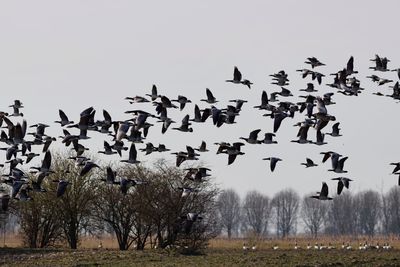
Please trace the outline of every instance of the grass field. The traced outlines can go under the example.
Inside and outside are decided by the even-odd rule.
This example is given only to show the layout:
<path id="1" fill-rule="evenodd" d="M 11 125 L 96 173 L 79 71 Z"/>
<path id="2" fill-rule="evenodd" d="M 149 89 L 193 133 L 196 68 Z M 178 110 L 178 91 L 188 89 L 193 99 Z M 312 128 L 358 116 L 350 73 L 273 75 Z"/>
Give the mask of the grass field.
<path id="1" fill-rule="evenodd" d="M 86 239 L 81 243 L 82 248 L 75 251 L 67 249 L 29 249 L 17 247 L 0 248 L 0 263 L 4 266 L 196 266 L 318 266 L 400 266 L 400 251 L 398 247 L 400 241 L 392 240 L 394 249 L 388 250 L 358 250 L 357 241 L 352 242 L 353 250 L 344 250 L 340 248 L 341 240 L 335 240 L 336 249 L 324 250 L 305 249 L 307 243 L 312 243 L 306 239 L 296 240 L 302 248 L 297 250 L 293 249 L 294 240 L 287 240 L 281 241 L 271 240 L 254 242 L 257 246 L 256 250 L 243 251 L 242 247 L 245 240 L 234 240 L 216 239 L 211 241 L 209 247 L 201 255 L 191 256 L 182 255 L 172 250 L 163 250 L 147 249 L 143 251 L 119 251 L 115 248 L 116 244 L 110 239 L 102 238 L 103 249 L 96 249 L 99 239 Z M 270 247 L 277 244 L 280 249 L 274 250 Z M 16 239 L 14 237 L 14 244 L 17 244 Z M 382 239 L 376 242 L 383 243 Z"/>

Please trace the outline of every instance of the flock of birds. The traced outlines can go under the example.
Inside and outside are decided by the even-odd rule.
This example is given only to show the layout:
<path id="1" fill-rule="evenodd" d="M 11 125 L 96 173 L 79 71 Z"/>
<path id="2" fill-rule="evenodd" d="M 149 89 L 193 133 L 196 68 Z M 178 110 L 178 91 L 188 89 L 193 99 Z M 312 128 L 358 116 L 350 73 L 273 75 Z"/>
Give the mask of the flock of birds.
<path id="1" fill-rule="evenodd" d="M 168 115 L 170 109 L 187 110 L 187 104 L 192 102 L 189 98 L 181 95 L 174 99 L 158 93 L 157 88 L 154 84 L 150 93 L 143 96 L 126 97 L 125 99 L 136 106 L 143 104 L 153 106 L 155 111 L 151 113 L 140 109 L 135 109 L 124 112 L 133 116 L 129 120 L 113 120 L 107 111 L 103 110 L 101 119 L 95 119 L 96 110 L 91 106 L 80 113 L 79 122 L 74 124 L 62 110 L 58 110 L 60 119 L 55 122 L 61 125 L 63 135 L 59 137 L 63 145 L 74 148 L 75 155 L 70 157 L 80 169 L 80 175 L 85 176 L 94 168 L 101 167 L 84 155 L 88 148 L 82 144 L 84 140 L 89 139 L 89 132 L 99 132 L 113 141 L 104 140 L 104 150 L 98 152 L 106 156 L 116 154 L 122 157 L 128 150 L 128 156 L 120 161 L 127 164 L 139 164 L 138 150 L 144 154 L 161 153 L 171 151 L 164 144 L 154 145 L 148 141 L 143 148 L 137 149 L 136 145 L 144 142 L 151 128 L 156 128 L 155 123 L 161 123 L 161 133 L 165 135 L 169 131 L 193 132 L 192 124 L 203 124 L 211 120 L 212 124 L 219 128 L 227 124 L 233 124 L 248 101 L 243 99 L 231 99 L 226 107 L 217 107 L 218 100 L 207 87 L 206 98 L 200 100 L 208 105 L 202 109 L 194 103 L 194 115 L 185 114 L 179 124 Z M 218 147 L 215 153 L 228 155 L 228 165 L 233 164 L 237 157 L 245 154 L 242 148 L 246 145 L 277 144 L 275 137 L 286 118 L 293 118 L 303 113 L 304 117 L 295 126 L 299 127 L 296 139 L 290 141 L 300 144 L 312 144 L 320 146 L 327 144 L 325 134 L 338 139 L 341 135 L 340 124 L 334 115 L 328 113 L 328 106 L 336 104 L 333 100 L 334 92 L 325 93 L 321 96 L 313 94 L 317 92 L 314 83 L 321 85 L 326 76 L 316 70 L 326 65 L 314 57 L 310 57 L 304 62 L 312 67 L 297 70 L 304 79 L 309 79 L 306 88 L 298 90 L 307 94 L 300 96 L 301 101 L 296 103 L 284 100 L 294 94 L 287 88 L 289 84 L 288 74 L 283 70 L 271 75 L 273 85 L 279 86 L 280 90 L 268 94 L 264 90 L 261 95 L 261 103 L 253 108 L 266 112 L 263 116 L 272 122 L 272 131 L 264 134 L 264 138 L 258 139 L 262 129 L 254 129 L 248 136 L 240 137 L 240 141 L 232 143 L 224 142 L 215 143 Z M 26 120 L 19 122 L 12 122 L 11 117 L 23 117 L 21 110 L 24 106 L 20 100 L 15 100 L 12 105 L 13 113 L 0 112 L 0 126 L 4 126 L 0 136 L 0 141 L 8 146 L 0 149 L 6 152 L 4 164 L 8 164 L 9 170 L 3 176 L 2 183 L 10 185 L 11 193 L 3 192 L 1 198 L 3 211 L 7 211 L 9 200 L 32 201 L 29 191 L 48 193 L 41 183 L 53 173 L 51 161 L 52 157 L 48 147 L 58 139 L 45 134 L 48 125 L 44 123 L 37 123 L 28 127 Z M 354 68 L 354 58 L 350 57 L 345 68 L 331 74 L 334 82 L 326 84 L 344 96 L 358 96 L 364 90 L 359 79 L 354 75 L 358 73 Z M 341 176 L 331 179 L 337 182 L 337 195 L 340 195 L 344 188 L 348 188 L 352 179 L 342 176 L 346 172 L 345 163 L 348 157 L 334 151 L 321 152 L 323 163 L 330 160 L 331 166 L 329 170 Z M 209 176 L 210 169 L 203 167 L 183 169 L 187 172 L 181 186 L 177 190 L 182 190 L 182 198 L 197 192 L 196 183 L 200 183 Z M 110 167 L 106 167 L 104 182 L 120 187 L 122 193 L 126 194 L 130 187 L 146 183 L 140 180 L 117 177 L 117 173 Z M 171 153 L 176 156 L 176 166 L 180 167 L 184 161 L 198 160 L 201 154 L 209 151 L 206 141 L 202 141 L 199 147 L 186 146 L 186 150 Z M 41 151 L 44 155 L 40 166 L 30 166 L 30 172 L 35 174 L 31 179 L 18 165 L 27 164 L 34 158 L 42 155 L 31 151 L 34 146 L 41 146 Z M 400 69 L 389 70 L 387 66 L 389 59 L 377 55 L 371 61 L 375 63 L 370 69 L 376 72 L 396 71 L 400 80 Z M 250 80 L 244 79 L 238 68 L 234 67 L 233 78 L 225 82 L 246 86 L 250 89 L 253 84 Z M 321 190 L 311 197 L 320 200 L 331 200 L 327 183 L 323 182 Z M 71 182 L 59 178 L 56 193 L 56 197 L 62 197 Z M 269 161 L 271 173 L 275 171 L 281 158 L 271 156 L 261 159 Z M 394 81 L 374 75 L 367 76 L 380 86 Z M 203 218 L 195 211 L 182 216 L 190 223 Z M 400 101 L 399 81 L 392 86 L 394 92 L 387 96 Z M 312 159 L 306 158 L 303 164 L 307 169 L 318 166 Z M 396 162 L 394 170 L 392 174 L 400 174 L 400 162 Z M 309 140 L 309 129 L 315 131 L 315 140 Z M 331 123 L 331 131 L 323 131 Z M 71 133 L 69 129 L 78 129 L 78 133 Z M 26 133 L 31 127 L 36 131 Z M 373 93 L 378 96 L 385 96 L 381 93 Z M 170 127 L 173 123 L 178 127 Z M 28 140 L 28 135 L 33 138 Z"/>
<path id="2" fill-rule="evenodd" d="M 314 246 L 310 243 L 306 243 L 308 244 L 302 248 L 296 241 L 294 245 L 292 248 L 295 250 L 299 250 L 303 249 L 310 250 L 332 250 L 336 249 L 347 250 L 351 250 L 355 249 L 362 250 L 391 250 L 393 247 L 387 242 L 386 242 L 382 245 L 380 245 L 378 241 L 375 245 L 367 242 L 361 243 L 358 244 L 358 248 L 357 246 L 352 246 L 349 241 L 348 243 L 342 242 L 341 246 L 337 246 L 333 245 L 330 241 L 326 246 L 322 243 L 315 242 Z M 259 248 L 255 244 L 251 246 L 246 243 L 243 243 L 242 249 L 246 252 L 252 250 L 250 251 L 255 251 Z M 277 250 L 281 248 L 276 244 L 274 244 L 270 249 Z"/>

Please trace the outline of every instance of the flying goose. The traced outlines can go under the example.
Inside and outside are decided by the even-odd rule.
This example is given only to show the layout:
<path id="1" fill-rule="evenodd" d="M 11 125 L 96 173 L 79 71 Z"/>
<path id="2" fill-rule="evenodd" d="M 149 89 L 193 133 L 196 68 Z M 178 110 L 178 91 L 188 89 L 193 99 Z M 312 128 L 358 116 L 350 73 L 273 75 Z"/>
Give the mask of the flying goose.
<path id="1" fill-rule="evenodd" d="M 313 142 L 311 140 L 307 140 L 308 132 L 309 129 L 311 125 L 307 122 L 309 121 L 304 121 L 306 122 L 300 123 L 300 127 L 297 136 L 298 137 L 300 138 L 297 140 L 291 140 L 291 142 L 296 142 L 300 144 L 304 144 L 311 143 Z"/>
<path id="2" fill-rule="evenodd" d="M 241 84 L 239 83 L 246 85 L 250 90 L 252 83 L 248 80 L 244 79 L 243 81 L 242 79 L 242 75 L 241 73 L 235 65 L 234 69 L 234 73 L 233 78 L 232 80 L 226 80 L 226 82 L 232 82 L 230 83 Z"/>
<path id="3" fill-rule="evenodd" d="M 223 143 L 219 144 L 220 146 L 217 152 L 217 154 L 222 153 L 228 154 L 228 165 L 231 165 L 235 160 L 238 154 L 239 155 L 243 155 L 246 153 L 242 152 L 241 151 L 241 146 L 243 146 L 245 144 L 240 142 L 236 142 L 231 145 L 228 143 Z"/>
<path id="4" fill-rule="evenodd" d="M 120 162 L 130 163 L 131 164 L 136 164 L 141 162 L 137 160 L 137 151 L 134 143 L 132 141 L 129 151 L 129 158 L 126 160 L 121 160 Z"/>
<path id="5" fill-rule="evenodd" d="M 344 187 L 346 187 L 348 190 L 349 188 L 350 181 L 354 181 L 352 179 L 344 177 L 336 177 L 338 178 L 333 178 L 330 180 L 336 180 L 338 181 L 337 194 L 338 195 L 340 195 Z"/>
<path id="6" fill-rule="evenodd" d="M 288 74 L 283 70 L 282 70 L 277 73 L 268 76 L 274 77 L 271 79 L 275 82 L 270 83 L 280 86 L 284 86 L 289 85 L 289 84 Z"/>
<path id="7" fill-rule="evenodd" d="M 104 141 L 104 151 L 98 151 L 98 153 L 103 153 L 101 154 L 109 155 L 116 154 L 117 152 L 112 150 L 112 148 L 110 144 L 106 141 Z"/>
<path id="8" fill-rule="evenodd" d="M 120 155 L 118 156 L 122 156 L 122 150 L 126 151 L 127 149 L 128 151 L 128 148 L 124 146 L 124 142 L 122 141 L 118 141 L 116 140 L 114 144 L 111 147 L 111 149 L 116 150 L 116 152 Z"/>
<path id="9" fill-rule="evenodd" d="M 166 147 L 164 144 L 159 144 L 157 148 L 156 148 L 158 152 L 166 152 L 171 150 L 167 148 Z"/>
<path id="10" fill-rule="evenodd" d="M 307 88 L 303 89 L 300 89 L 300 91 L 311 92 L 316 92 L 319 91 L 314 89 L 314 84 L 312 83 L 307 83 Z"/>
<path id="11" fill-rule="evenodd" d="M 316 133 L 316 142 L 312 142 L 313 144 L 320 145 L 324 145 L 328 143 L 326 142 L 324 142 L 324 140 L 325 134 L 324 134 L 319 130 L 317 130 Z"/>
<path id="12" fill-rule="evenodd" d="M 265 136 L 263 141 L 262 142 L 262 143 L 267 144 L 277 144 L 278 142 L 274 140 L 273 141 L 273 137 L 277 136 L 273 133 L 265 133 Z"/>
<path id="13" fill-rule="evenodd" d="M 325 64 L 321 62 L 315 57 L 310 57 L 306 59 L 308 60 L 304 62 L 307 64 L 310 64 L 312 68 L 314 68 L 320 66 L 324 66 Z"/>
<path id="14" fill-rule="evenodd" d="M 106 169 L 106 178 L 104 178 L 100 179 L 108 184 L 115 185 L 113 184 L 118 184 L 120 183 L 116 181 L 116 172 L 112 170 L 112 169 L 109 165 Z"/>
<path id="15" fill-rule="evenodd" d="M 269 157 L 267 158 L 263 158 L 263 160 L 270 160 L 270 169 L 272 173 L 275 170 L 277 162 L 280 161 L 282 161 L 282 159 L 275 157 Z"/>
<path id="16" fill-rule="evenodd" d="M 153 84 L 152 87 L 152 93 L 150 94 L 146 94 L 146 96 L 150 96 L 152 101 L 154 101 L 159 97 L 160 97 L 157 93 L 157 89 L 156 85 Z"/>
<path id="17" fill-rule="evenodd" d="M 337 165 L 336 167 L 328 170 L 328 171 L 332 171 L 336 173 L 347 173 L 347 171 L 343 170 L 344 164 L 344 163 L 348 158 L 349 157 L 344 157 L 339 160 L 338 159 Z"/>
<path id="18" fill-rule="evenodd" d="M 207 99 L 203 99 L 199 100 L 202 101 L 206 102 L 210 104 L 214 104 L 218 102 L 212 93 L 210 89 L 206 88 L 206 91 Z"/>
<path id="19" fill-rule="evenodd" d="M 125 97 L 125 100 L 129 100 L 130 105 L 131 104 L 136 103 L 142 103 L 151 102 L 144 97 L 140 96 L 135 96 L 133 97 Z"/>
<path id="20" fill-rule="evenodd" d="M 203 140 L 199 148 L 196 148 L 194 149 L 200 152 L 206 152 L 210 151 L 206 148 L 206 142 L 204 141 Z"/>
<path id="21" fill-rule="evenodd" d="M 322 82 L 322 77 L 325 77 L 325 75 L 321 73 L 313 71 L 311 74 L 312 80 L 315 80 L 315 78 L 320 86 Z"/>
<path id="22" fill-rule="evenodd" d="M 59 115 L 61 120 L 59 121 L 55 121 L 55 123 L 58 123 L 62 125 L 60 126 L 65 126 L 71 124 L 75 123 L 74 122 L 69 120 L 66 114 L 60 109 L 59 110 Z"/>
<path id="23" fill-rule="evenodd" d="M 358 71 L 354 71 L 354 58 L 355 57 L 351 56 L 348 61 L 347 63 L 346 72 L 347 75 L 356 74 L 358 73 Z"/>
<path id="24" fill-rule="evenodd" d="M 235 107 L 237 111 L 241 111 L 241 109 L 243 105 L 243 104 L 248 102 L 247 100 L 237 99 L 233 100 L 229 100 L 229 102 L 233 102 L 236 103 L 236 107 Z"/>
<path id="25" fill-rule="evenodd" d="M 19 111 L 20 108 L 16 106 L 12 105 L 13 109 L 13 113 L 11 114 L 9 114 L 9 116 L 22 117 L 25 115 Z"/>
<path id="26" fill-rule="evenodd" d="M 85 164 L 81 170 L 80 175 L 81 176 L 83 176 L 87 174 L 91 169 L 96 168 L 94 167 L 101 168 L 98 165 L 91 161 L 85 161 Z"/>
<path id="27" fill-rule="evenodd" d="M 175 100 L 171 100 L 175 102 L 179 102 L 180 104 L 180 110 L 182 111 L 184 108 L 187 102 L 188 103 L 192 103 L 191 100 L 190 101 L 187 97 L 180 95 L 177 96 L 179 97 Z"/>
<path id="28" fill-rule="evenodd" d="M 193 128 L 189 127 L 192 124 L 189 121 L 189 116 L 188 113 L 182 120 L 182 122 L 181 126 L 176 128 L 171 128 L 174 130 L 178 130 L 184 132 L 193 132 Z"/>
<path id="29" fill-rule="evenodd" d="M 272 105 L 268 103 L 268 96 L 266 92 L 267 91 L 263 91 L 261 97 L 261 104 L 257 106 L 254 106 L 254 108 L 258 108 L 260 110 L 265 110 L 272 111 L 275 107 Z"/>
<path id="30" fill-rule="evenodd" d="M 333 125 L 332 126 L 332 132 L 330 133 L 325 133 L 332 136 L 332 137 L 336 137 L 343 136 L 340 134 L 340 130 L 342 129 L 339 128 L 340 122 L 338 122 Z"/>
<path id="31" fill-rule="evenodd" d="M 392 174 L 394 174 L 400 170 L 400 162 L 395 162 L 397 163 L 390 163 L 390 165 L 394 165 L 395 167 L 392 172 Z"/>
<path id="32" fill-rule="evenodd" d="M 157 147 L 156 149 L 153 144 L 150 142 L 148 143 L 146 143 L 146 147 L 142 149 L 140 149 L 140 151 L 145 152 L 146 152 L 145 155 L 148 155 L 155 151 L 157 151 Z"/>
<path id="33" fill-rule="evenodd" d="M 29 163 L 33 158 L 40 155 L 40 154 L 35 153 L 31 152 L 26 154 L 25 155 L 23 155 L 27 157 L 25 163 Z"/>
<path id="34" fill-rule="evenodd" d="M 238 138 L 244 140 L 250 144 L 261 144 L 262 142 L 261 140 L 257 140 L 258 133 L 262 130 L 260 129 L 256 129 L 258 130 L 255 130 L 251 132 L 250 133 L 248 138 L 242 137 Z"/>
<path id="35" fill-rule="evenodd" d="M 310 197 L 313 198 L 321 200 L 330 200 L 334 199 L 328 196 L 329 194 L 329 192 L 328 185 L 324 182 L 323 181 L 321 190 L 322 191 L 318 192 L 318 195 L 314 195 Z"/>
<path id="36" fill-rule="evenodd" d="M 376 71 L 380 71 L 385 72 L 390 70 L 387 67 L 387 63 L 391 61 L 385 57 L 381 58 L 380 56 L 376 54 L 374 59 L 370 59 L 370 61 L 374 61 L 376 66 L 368 68 Z"/>
<path id="37" fill-rule="evenodd" d="M 293 95 L 289 89 L 282 87 L 281 88 L 281 92 L 275 92 L 278 94 L 282 96 L 282 97 L 286 97 L 293 96 Z"/>
<path id="38" fill-rule="evenodd" d="M 280 127 L 282 121 L 287 117 L 288 117 L 288 114 L 284 112 L 280 111 L 276 112 L 274 112 L 273 115 L 274 121 L 273 132 L 276 133 Z"/>
<path id="39" fill-rule="evenodd" d="M 302 163 L 300 164 L 306 166 L 306 168 L 311 167 L 318 166 L 318 164 L 315 164 L 310 158 L 306 158 L 306 163 Z"/>

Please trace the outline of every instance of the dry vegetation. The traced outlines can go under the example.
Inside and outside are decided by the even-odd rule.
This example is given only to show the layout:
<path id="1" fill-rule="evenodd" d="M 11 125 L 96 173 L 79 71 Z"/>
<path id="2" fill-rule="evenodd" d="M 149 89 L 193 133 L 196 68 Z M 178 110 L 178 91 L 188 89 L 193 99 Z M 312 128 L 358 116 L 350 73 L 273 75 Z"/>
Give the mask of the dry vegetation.
<path id="1" fill-rule="evenodd" d="M 6 242 L 7 248 L 0 248 L 0 263 L 6 266 L 128 266 L 242 266 L 400 266 L 400 241 L 396 238 L 377 238 L 367 241 L 374 244 L 388 242 L 393 246 L 393 250 L 372 250 L 364 251 L 358 250 L 358 244 L 368 239 L 339 238 L 334 240 L 330 238 L 321 238 L 316 242 L 326 244 L 331 243 L 337 247 L 331 250 L 310 250 L 304 249 L 308 243 L 314 244 L 316 240 L 305 238 L 279 240 L 271 239 L 264 240 L 246 239 L 231 239 L 218 238 L 210 241 L 209 246 L 202 254 L 194 256 L 184 256 L 171 249 L 146 249 L 142 251 L 131 250 L 125 251 L 119 251 L 115 239 L 108 237 L 97 238 L 87 237 L 82 239 L 80 249 L 76 250 L 71 250 L 63 248 L 45 249 L 29 249 L 21 248 L 22 240 L 17 236 L 6 236 Z M 350 242 L 353 246 L 353 250 L 343 250 L 339 247 L 343 242 Z M 256 250 L 243 251 L 242 247 L 244 242 L 249 245 L 257 245 Z M 293 249 L 295 242 L 302 248 L 298 250 Z M 275 245 L 279 245 L 278 251 L 271 248 Z M 101 240 L 103 249 L 97 248 Z"/>

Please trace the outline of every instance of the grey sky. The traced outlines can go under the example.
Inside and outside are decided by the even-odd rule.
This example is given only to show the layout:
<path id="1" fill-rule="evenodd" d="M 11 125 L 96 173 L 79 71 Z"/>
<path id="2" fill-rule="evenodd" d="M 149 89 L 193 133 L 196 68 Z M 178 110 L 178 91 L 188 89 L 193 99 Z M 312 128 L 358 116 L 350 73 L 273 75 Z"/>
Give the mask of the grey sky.
<path id="1" fill-rule="evenodd" d="M 379 88 L 364 77 L 371 73 L 369 60 L 376 53 L 391 59 L 390 68 L 400 67 L 398 24 L 399 1 L 321 1 L 205 1 L 4 1 L 0 3 L 0 87 L 2 91 L 0 110 L 7 110 L 14 99 L 21 99 L 25 106 L 23 111 L 29 124 L 40 122 L 50 123 L 58 118 L 57 109 L 62 108 L 72 120 L 76 120 L 84 107 L 95 106 L 99 117 L 103 108 L 108 110 L 114 119 L 130 118 L 122 112 L 129 109 L 143 108 L 149 111 L 154 109 L 149 105 L 131 105 L 122 98 L 128 96 L 143 95 L 150 92 L 152 84 L 157 84 L 160 93 L 175 99 L 181 93 L 196 102 L 205 97 L 205 88 L 209 87 L 220 102 L 218 107 L 224 107 L 229 99 L 242 98 L 248 100 L 235 125 L 225 125 L 219 129 L 210 124 L 193 124 L 194 133 L 169 132 L 162 136 L 159 123 L 151 129 L 147 141 L 164 143 L 174 151 L 184 150 L 186 145 L 198 146 L 203 138 L 207 142 L 211 151 L 200 157 L 213 169 L 212 173 L 223 187 L 232 187 L 243 195 L 246 191 L 255 189 L 270 195 L 286 187 L 296 188 L 301 194 L 319 190 L 322 182 L 337 176 L 327 171 L 329 163 L 308 170 L 299 164 L 310 157 L 320 164 L 320 151 L 333 150 L 350 157 L 344 166 L 349 172 L 347 176 L 356 180 L 352 185 L 352 191 L 374 188 L 386 190 L 397 183 L 397 177 L 388 175 L 392 171 L 388 163 L 400 160 L 397 116 L 400 107 L 394 100 L 371 95 L 375 91 L 391 92 L 385 84 Z M 328 145 L 320 147 L 290 143 L 295 137 L 297 128 L 291 126 L 305 116 L 297 114 L 294 120 L 286 118 L 277 134 L 278 145 L 246 145 L 243 150 L 247 155 L 238 158 L 232 166 L 227 166 L 227 155 L 215 155 L 216 147 L 210 144 L 219 141 L 237 141 L 239 136 L 247 136 L 251 130 L 261 128 L 263 133 L 272 130 L 272 122 L 251 106 L 259 105 L 262 89 L 270 93 L 280 88 L 271 84 L 268 75 L 283 69 L 289 73 L 290 89 L 298 94 L 298 89 L 305 87 L 309 79 L 303 80 L 295 70 L 307 66 L 303 63 L 308 56 L 315 56 L 328 65 L 317 70 L 327 75 L 344 67 L 351 54 L 355 57 L 355 69 L 361 72 L 357 75 L 366 89 L 358 98 L 334 94 L 336 105 L 328 106 L 328 111 L 340 121 L 344 137 L 334 139 L 327 136 Z M 250 91 L 244 86 L 225 83 L 232 75 L 234 65 L 238 66 L 244 76 L 255 83 Z M 95 151 L 101 148 L 104 136 L 90 132 L 93 140 L 85 142 Z M 274 173 L 269 172 L 268 163 L 260 159 L 269 156 L 282 157 Z M 169 113 L 178 122 L 187 114 L 193 115 L 193 105 L 188 105 L 183 112 L 175 111 Z M 51 135 L 61 135 L 61 127 L 52 124 Z M 325 86 L 317 86 L 320 95 L 326 92 L 336 92 Z M 139 156 L 140 160 L 150 162 L 161 155 L 157 154 L 153 157 Z M 397 80 L 395 73 L 378 74 Z M 315 139 L 315 131 L 309 131 L 310 138 Z M 323 83 L 331 82 L 333 78 L 329 77 Z M 297 102 L 298 97 L 287 99 Z"/>

